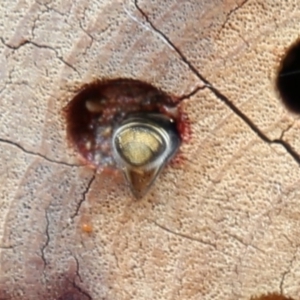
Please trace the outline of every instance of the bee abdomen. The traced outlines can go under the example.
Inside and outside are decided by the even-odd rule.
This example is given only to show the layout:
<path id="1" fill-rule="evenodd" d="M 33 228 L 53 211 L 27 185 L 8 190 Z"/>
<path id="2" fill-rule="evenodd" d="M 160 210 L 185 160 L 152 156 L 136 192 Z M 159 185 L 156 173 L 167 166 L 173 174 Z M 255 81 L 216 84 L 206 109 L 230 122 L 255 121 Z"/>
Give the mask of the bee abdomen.
<path id="1" fill-rule="evenodd" d="M 171 159 L 178 149 L 180 144 L 180 140 L 175 125 L 172 120 L 163 115 L 151 113 L 139 113 L 128 117 L 114 132 L 112 141 L 114 158 L 123 171 L 126 179 L 134 195 L 138 198 L 142 197 L 149 189 L 167 162 Z"/>

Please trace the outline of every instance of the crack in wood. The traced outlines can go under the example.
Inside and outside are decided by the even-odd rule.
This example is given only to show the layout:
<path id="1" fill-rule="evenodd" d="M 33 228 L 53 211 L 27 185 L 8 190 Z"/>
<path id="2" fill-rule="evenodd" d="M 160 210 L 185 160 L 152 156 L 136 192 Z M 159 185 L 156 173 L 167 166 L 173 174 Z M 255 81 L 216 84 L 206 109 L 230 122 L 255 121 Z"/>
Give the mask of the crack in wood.
<path id="1" fill-rule="evenodd" d="M 64 59 L 60 54 L 59 56 L 58 50 L 48 45 L 42 45 L 35 42 L 31 40 L 26 39 L 20 42 L 18 45 L 14 46 L 10 45 L 11 44 L 6 43 L 2 36 L 1 38 L 0 36 L 0 41 L 1 41 L 3 45 L 10 49 L 15 50 L 17 50 L 26 45 L 31 45 L 37 48 L 44 49 L 48 49 L 54 52 L 57 58 L 58 59 L 64 64 L 70 68 L 74 71 L 81 77 L 81 75 L 79 71 L 71 64 Z"/>
<path id="2" fill-rule="evenodd" d="M 160 224 L 155 221 L 152 221 L 152 223 L 156 225 L 156 226 L 169 233 L 180 237 L 186 239 L 196 242 L 198 242 L 204 245 L 212 247 L 215 249 L 217 248 L 216 244 L 201 240 L 202 239 L 195 238 L 185 234 L 178 232 L 172 230 Z"/>
<path id="3" fill-rule="evenodd" d="M 181 59 L 188 67 L 205 85 L 216 97 L 218 99 L 224 103 L 229 109 L 245 123 L 260 139 L 269 144 L 277 144 L 281 145 L 300 167 L 300 156 L 292 147 L 289 143 L 280 139 L 276 139 L 272 140 L 267 137 L 253 122 L 249 117 L 245 114 L 221 92 L 208 81 L 194 66 L 187 58 L 179 48 L 172 42 L 170 38 L 160 30 L 154 26 L 153 22 L 151 22 L 149 18 L 145 12 L 141 8 L 138 3 L 138 0 L 134 0 L 135 7 L 142 15 L 151 28 L 164 39 L 179 56 Z"/>
<path id="4" fill-rule="evenodd" d="M 74 213 L 71 217 L 71 221 L 72 220 L 77 216 L 78 216 L 79 212 L 80 209 L 84 201 L 85 203 L 86 199 L 86 196 L 88 193 L 90 189 L 92 184 L 94 181 L 96 177 L 96 171 L 97 173 L 96 169 L 93 175 L 89 181 L 86 188 L 85 189 L 82 194 L 82 197 L 77 205 L 76 209 Z"/>
<path id="5" fill-rule="evenodd" d="M 235 13 L 235 12 L 243 7 L 249 0 L 244 0 L 242 3 L 238 4 L 237 5 L 237 6 L 232 9 L 226 14 L 226 18 L 220 29 L 218 33 L 218 37 L 220 35 L 222 31 L 225 27 L 228 22 L 229 22 L 231 15 Z M 239 37 L 243 40 L 244 40 L 243 37 Z M 245 40 L 244 42 L 247 44 L 248 44 Z"/>
<path id="6" fill-rule="evenodd" d="M 31 155 L 35 156 L 40 157 L 52 163 L 63 165 L 70 167 L 81 167 L 85 165 L 77 164 L 73 164 L 61 161 L 54 160 L 49 158 L 48 157 L 37 152 L 30 151 L 24 148 L 24 147 L 17 143 L 6 139 L 0 138 L 0 143 L 3 143 L 8 144 L 20 149 L 21 150 L 25 153 Z"/>
<path id="7" fill-rule="evenodd" d="M 49 231 L 50 221 L 48 215 L 48 207 L 45 211 L 46 225 L 45 233 L 46 239 L 45 243 L 43 245 L 41 248 L 41 255 L 44 265 L 44 271 L 46 266 L 47 265 L 47 261 L 45 255 L 45 250 L 46 248 L 49 244 L 50 240 L 50 236 Z"/>
<path id="8" fill-rule="evenodd" d="M 279 289 L 281 294 L 284 294 L 284 282 L 286 277 L 291 271 L 292 266 L 294 262 L 296 259 L 297 248 L 293 256 L 288 265 L 288 266 L 287 270 L 282 273 L 281 279 L 279 285 Z"/>

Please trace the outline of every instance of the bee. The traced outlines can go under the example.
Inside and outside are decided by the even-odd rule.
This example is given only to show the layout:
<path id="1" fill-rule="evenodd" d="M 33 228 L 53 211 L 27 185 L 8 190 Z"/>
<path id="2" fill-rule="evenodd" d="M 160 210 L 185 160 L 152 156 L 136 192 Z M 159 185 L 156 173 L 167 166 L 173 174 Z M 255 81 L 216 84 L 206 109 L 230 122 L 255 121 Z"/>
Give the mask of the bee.
<path id="1" fill-rule="evenodd" d="M 133 194 L 137 198 L 142 198 L 149 190 L 164 167 L 176 153 L 180 146 L 181 141 L 173 120 L 164 115 L 156 113 L 138 113 L 130 114 L 114 131 L 112 137 L 113 156 L 117 164 L 123 172 L 125 178 Z"/>

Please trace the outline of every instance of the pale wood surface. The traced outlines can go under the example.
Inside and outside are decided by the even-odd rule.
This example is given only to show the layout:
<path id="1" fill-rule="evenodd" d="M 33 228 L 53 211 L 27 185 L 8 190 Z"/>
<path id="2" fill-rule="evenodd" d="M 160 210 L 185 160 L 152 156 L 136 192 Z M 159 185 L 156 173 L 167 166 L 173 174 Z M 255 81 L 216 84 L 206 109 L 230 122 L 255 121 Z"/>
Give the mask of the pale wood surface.
<path id="1" fill-rule="evenodd" d="M 298 117 L 287 112 L 280 103 L 273 83 L 280 59 L 287 47 L 299 37 L 300 8 L 298 0 L 208 1 L 120 1 L 72 0 L 50 1 L 5 1 L 0 10 L 1 41 L 0 46 L 0 165 L 1 171 L 0 204 L 0 291 L 16 299 L 23 292 L 23 299 L 33 299 L 32 294 L 50 298 L 51 290 L 69 280 L 93 299 L 220 299 L 245 300 L 260 293 L 282 292 L 298 300 L 300 293 L 300 253 L 298 249 L 300 234 L 300 165 L 283 146 L 287 143 L 300 153 Z M 104 175 L 94 175 L 93 171 L 83 166 L 67 144 L 64 120 L 61 111 L 80 85 L 95 78 L 127 77 L 147 81 L 171 94 L 185 97 L 181 104 L 191 121 L 192 139 L 182 146 L 183 163 L 166 168 L 150 194 L 141 201 L 135 201 L 120 178 L 112 179 Z M 93 232 L 89 235 L 81 229 L 84 223 L 92 224 Z M 187 96 L 198 89 L 192 97 Z"/>

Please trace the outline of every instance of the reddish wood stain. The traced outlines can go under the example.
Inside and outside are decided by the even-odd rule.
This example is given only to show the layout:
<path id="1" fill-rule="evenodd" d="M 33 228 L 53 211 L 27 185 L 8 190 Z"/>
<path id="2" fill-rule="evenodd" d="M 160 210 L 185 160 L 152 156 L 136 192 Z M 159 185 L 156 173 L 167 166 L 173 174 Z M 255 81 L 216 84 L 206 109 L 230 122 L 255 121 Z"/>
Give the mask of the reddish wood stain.
<path id="1" fill-rule="evenodd" d="M 292 298 L 286 297 L 283 295 L 275 293 L 271 293 L 273 294 L 264 295 L 256 297 L 252 297 L 251 300 L 293 300 Z"/>
<path id="2" fill-rule="evenodd" d="M 82 227 L 82 230 L 86 233 L 92 233 L 93 231 L 93 226 L 89 223 L 83 223 L 81 227 Z"/>

